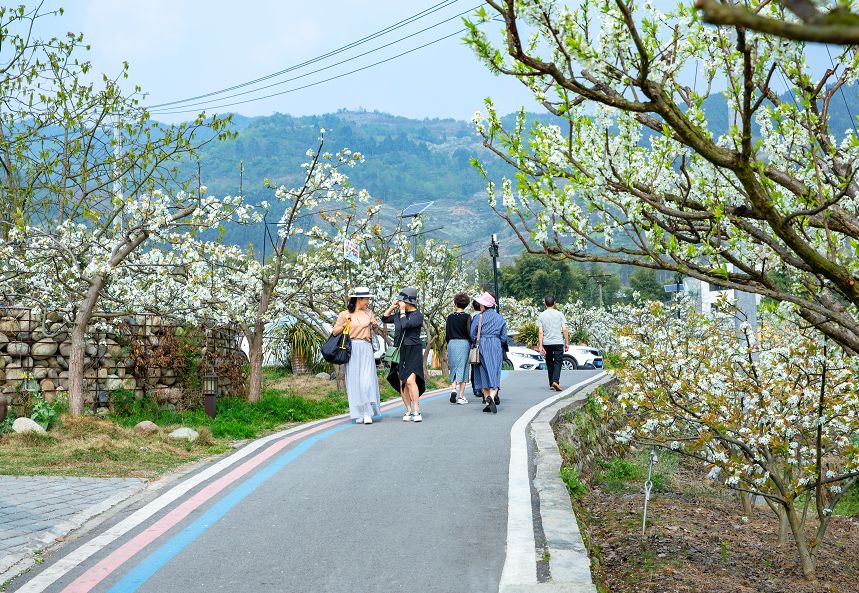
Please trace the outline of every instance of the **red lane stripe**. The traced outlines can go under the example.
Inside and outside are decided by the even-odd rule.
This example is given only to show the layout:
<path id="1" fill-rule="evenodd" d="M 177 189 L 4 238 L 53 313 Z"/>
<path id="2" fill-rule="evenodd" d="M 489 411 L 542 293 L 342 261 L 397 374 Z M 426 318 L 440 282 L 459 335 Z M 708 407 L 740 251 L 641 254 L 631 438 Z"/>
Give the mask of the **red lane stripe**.
<path id="1" fill-rule="evenodd" d="M 63 589 L 62 593 L 88 593 L 91 589 L 124 563 L 187 516 L 193 511 L 226 487 L 290 444 L 308 435 L 340 424 L 351 419 L 341 419 L 322 424 L 277 442 L 226 475 L 212 483 L 177 507 L 151 526 L 110 554 Z M 403 405 L 402 400 L 384 403 L 380 408 L 387 410 Z"/>
<path id="2" fill-rule="evenodd" d="M 308 435 L 344 422 L 342 419 L 320 425 L 278 442 L 252 458 L 228 474 L 217 480 L 177 507 L 160 520 L 139 534 L 91 568 L 64 589 L 62 593 L 86 593 L 123 563 L 190 514 L 194 510 L 227 486 L 253 469 L 291 443 Z"/>

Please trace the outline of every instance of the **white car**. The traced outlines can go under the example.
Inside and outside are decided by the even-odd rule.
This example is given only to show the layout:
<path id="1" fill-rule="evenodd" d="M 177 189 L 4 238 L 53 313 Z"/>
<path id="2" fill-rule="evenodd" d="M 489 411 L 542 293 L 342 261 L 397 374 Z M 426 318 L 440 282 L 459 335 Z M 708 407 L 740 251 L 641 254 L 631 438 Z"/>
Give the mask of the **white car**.
<path id="1" fill-rule="evenodd" d="M 523 346 L 518 346 L 510 345 L 507 354 L 507 358 L 512 364 L 515 370 L 546 370 L 544 357 L 539 354 L 539 352 Z"/>
<path id="2" fill-rule="evenodd" d="M 572 345 L 567 352 L 564 353 L 562 361 L 562 370 L 591 369 L 603 369 L 603 361 L 601 352 L 597 349 L 586 346 L 576 345 Z"/>

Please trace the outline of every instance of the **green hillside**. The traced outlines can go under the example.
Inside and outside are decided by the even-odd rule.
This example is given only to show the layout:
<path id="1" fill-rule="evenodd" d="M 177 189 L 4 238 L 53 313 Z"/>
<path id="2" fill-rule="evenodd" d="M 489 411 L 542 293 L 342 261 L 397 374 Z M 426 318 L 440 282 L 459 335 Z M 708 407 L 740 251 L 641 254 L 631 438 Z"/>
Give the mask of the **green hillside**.
<path id="1" fill-rule="evenodd" d="M 240 189 L 251 204 L 264 200 L 274 203 L 273 192 L 263 187 L 263 178 L 268 178 L 279 185 L 296 186 L 303 178 L 301 164 L 307 161 L 306 150 L 317 147 L 318 129 L 324 127 L 326 150 L 334 152 L 346 147 L 364 154 L 366 161 L 347 172 L 354 187 L 366 189 L 383 204 L 382 217 L 387 224 L 393 224 L 400 211 L 411 203 L 426 201 L 436 202 L 425 214 L 426 228 L 445 227 L 431 236 L 459 243 L 488 239 L 493 232 L 505 238 L 512 235 L 506 223 L 495 215 L 485 201 L 483 180 L 469 162 L 474 155 L 487 163 L 490 174 L 497 180 L 513 171 L 481 145 L 481 140 L 470 123 L 451 119 L 411 119 L 378 112 L 344 112 L 299 118 L 281 114 L 256 118 L 234 117 L 239 134 L 237 140 L 210 144 L 201 151 L 202 181 L 214 195 L 238 194 Z M 225 241 L 241 245 L 253 244 L 258 251 L 261 246 L 263 228 L 234 226 L 228 229 Z M 273 206 L 271 221 L 282 214 L 280 204 Z M 531 115 L 529 119 L 547 120 L 549 116 Z M 240 177 L 240 162 L 245 170 Z"/>
<path id="2" fill-rule="evenodd" d="M 285 114 L 251 118 L 233 115 L 238 137 L 234 141 L 211 143 L 201 151 L 202 181 L 214 195 L 237 194 L 241 191 L 250 204 L 266 200 L 274 205 L 269 221 L 276 220 L 282 212 L 271 191 L 263 188 L 263 178 L 292 187 L 302 181 L 301 164 L 307 161 L 306 150 L 317 147 L 318 129 L 325 128 L 326 150 L 335 152 L 345 147 L 365 154 L 366 162 L 347 172 L 354 187 L 366 189 L 383 204 L 382 218 L 386 226 L 392 226 L 402 208 L 416 202 L 431 201 L 436 202 L 424 215 L 426 229 L 445 227 L 431 236 L 462 244 L 477 241 L 488 243 L 490 233 L 498 233 L 502 240 L 502 255 L 505 261 L 519 252 L 518 242 L 505 222 L 495 215 L 486 202 L 481 177 L 468 162 L 475 155 L 486 164 L 491 177 L 498 181 L 513 170 L 485 148 L 470 122 L 451 119 L 412 119 L 380 112 L 344 111 L 316 116 L 293 117 Z M 839 141 L 859 113 L 859 97 L 854 89 L 840 91 L 830 105 L 830 124 Z M 728 117 L 726 100 L 720 95 L 713 95 L 704 102 L 711 128 L 717 136 L 727 131 Z M 257 252 L 262 248 L 262 225 L 254 227 L 230 226 L 224 240 L 239 245 L 253 244 Z M 563 121 L 546 113 L 528 113 L 528 122 L 559 123 Z M 506 128 L 514 125 L 515 113 L 502 118 Z M 649 143 L 649 132 L 645 131 L 641 142 Z M 781 100 L 790 101 L 791 97 L 785 93 Z M 240 162 L 245 173 L 240 177 Z"/>

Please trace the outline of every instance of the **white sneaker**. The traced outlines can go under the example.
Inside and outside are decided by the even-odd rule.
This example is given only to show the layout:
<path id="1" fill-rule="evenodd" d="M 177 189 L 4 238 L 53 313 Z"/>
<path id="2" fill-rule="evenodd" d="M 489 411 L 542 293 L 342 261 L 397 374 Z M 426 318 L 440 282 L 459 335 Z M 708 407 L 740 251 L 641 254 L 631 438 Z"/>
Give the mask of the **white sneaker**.
<path id="1" fill-rule="evenodd" d="M 413 413 L 412 420 L 415 422 L 420 422 L 422 421 L 422 417 L 420 412 L 418 411 Z"/>
<path id="2" fill-rule="evenodd" d="M 357 424 L 363 424 L 365 420 L 366 419 L 360 418 L 359 418 L 355 420 L 356 425 Z"/>
<path id="3" fill-rule="evenodd" d="M 413 420 L 413 416 L 412 412 L 407 412 L 403 417 L 403 421 L 407 421 L 405 422 L 411 421 Z"/>
<path id="4" fill-rule="evenodd" d="M 458 404 L 467 404 L 468 402 L 466 398 L 464 397 L 459 397 L 456 402 Z"/>
<path id="5" fill-rule="evenodd" d="M 363 423 L 366 424 L 372 424 L 373 422 L 371 416 L 367 415 L 365 415 L 363 419 Z"/>

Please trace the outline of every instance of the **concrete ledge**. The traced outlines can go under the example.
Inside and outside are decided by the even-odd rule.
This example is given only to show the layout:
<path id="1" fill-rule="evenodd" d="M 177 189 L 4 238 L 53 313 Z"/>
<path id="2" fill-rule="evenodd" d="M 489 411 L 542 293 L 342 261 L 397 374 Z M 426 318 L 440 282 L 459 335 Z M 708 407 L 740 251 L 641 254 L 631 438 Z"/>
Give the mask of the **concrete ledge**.
<path id="1" fill-rule="evenodd" d="M 597 593 L 592 580 L 587 550 L 582 539 L 566 486 L 559 474 L 562 464 L 562 460 L 552 427 L 562 413 L 582 406 L 592 391 L 615 380 L 606 375 L 576 392 L 572 393 L 542 410 L 530 424 L 531 434 L 535 447 L 536 476 L 533 483 L 538 494 L 540 517 L 548 551 L 551 581 L 534 585 L 517 585 L 513 588 L 504 587 L 502 591 L 512 593 L 522 591 L 559 591 Z"/>
<path id="2" fill-rule="evenodd" d="M 555 582 L 551 582 L 532 584 L 518 584 L 502 585 L 499 589 L 499 593 L 596 593 L 596 589 L 593 584 L 571 583 Z"/>

